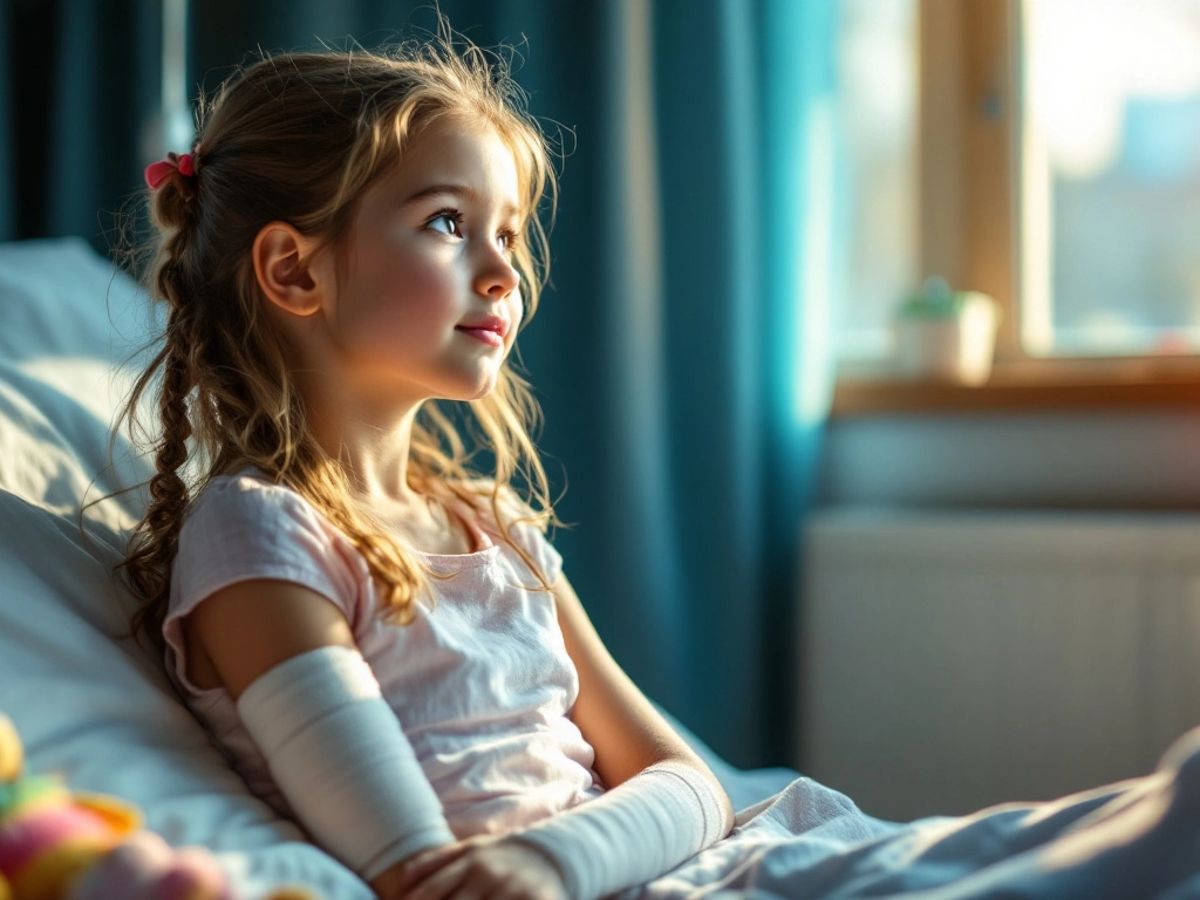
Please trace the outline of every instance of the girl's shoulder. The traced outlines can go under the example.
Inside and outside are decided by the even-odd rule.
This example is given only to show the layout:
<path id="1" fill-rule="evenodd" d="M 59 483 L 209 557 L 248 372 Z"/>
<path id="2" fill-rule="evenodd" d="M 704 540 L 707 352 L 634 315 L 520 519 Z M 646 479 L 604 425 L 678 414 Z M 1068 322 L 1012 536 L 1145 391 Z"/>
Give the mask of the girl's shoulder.
<path id="1" fill-rule="evenodd" d="M 268 524 L 283 519 L 303 522 L 313 527 L 321 520 L 320 515 L 302 495 L 288 486 L 275 483 L 265 473 L 253 466 L 246 466 L 226 473 L 213 475 L 191 501 L 184 519 L 184 529 L 192 522 L 222 522 L 227 527 L 249 524 Z"/>
<path id="2" fill-rule="evenodd" d="M 255 571 L 261 578 L 268 569 L 281 577 L 288 573 L 306 575 L 315 571 L 322 575 L 322 585 L 331 578 L 344 582 L 353 574 L 346 570 L 345 541 L 334 526 L 296 490 L 274 483 L 260 471 L 240 471 L 212 477 L 190 504 L 179 532 L 175 565 L 182 578 L 207 584 L 212 569 Z"/>
<path id="3" fill-rule="evenodd" d="M 562 557 L 547 535 L 547 524 L 533 508 L 521 498 L 511 484 L 503 484 L 497 492 L 501 516 L 508 531 L 508 538 L 520 545 L 535 561 L 548 583 L 553 584 L 564 566 Z M 504 536 L 495 520 L 495 513 L 492 508 L 492 496 L 496 486 L 495 480 L 489 477 L 476 477 L 455 482 L 474 496 L 481 523 L 493 536 L 499 538 Z"/>
<path id="4" fill-rule="evenodd" d="M 453 483 L 469 496 L 473 505 L 485 516 L 492 517 L 492 506 L 491 499 L 495 490 L 496 482 L 492 477 L 478 476 L 459 480 Z M 505 484 L 500 487 L 498 498 L 501 511 L 507 522 L 517 517 L 530 517 L 536 515 L 532 508 L 520 497 L 511 485 Z"/>

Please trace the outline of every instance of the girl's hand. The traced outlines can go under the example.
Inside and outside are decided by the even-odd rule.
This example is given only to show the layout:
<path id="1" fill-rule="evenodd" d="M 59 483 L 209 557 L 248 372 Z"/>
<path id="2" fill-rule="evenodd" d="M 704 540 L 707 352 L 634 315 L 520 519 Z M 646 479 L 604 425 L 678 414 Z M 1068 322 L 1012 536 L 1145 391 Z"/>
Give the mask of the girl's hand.
<path id="1" fill-rule="evenodd" d="M 514 900 L 567 900 L 566 889 L 557 866 L 545 855 L 532 846 L 499 835 L 476 835 L 453 844 L 422 851 L 404 864 L 404 877 L 397 887 L 398 895 L 413 900 L 441 900 L 452 897 L 463 900 L 481 900 L 485 898 L 510 898 Z"/>

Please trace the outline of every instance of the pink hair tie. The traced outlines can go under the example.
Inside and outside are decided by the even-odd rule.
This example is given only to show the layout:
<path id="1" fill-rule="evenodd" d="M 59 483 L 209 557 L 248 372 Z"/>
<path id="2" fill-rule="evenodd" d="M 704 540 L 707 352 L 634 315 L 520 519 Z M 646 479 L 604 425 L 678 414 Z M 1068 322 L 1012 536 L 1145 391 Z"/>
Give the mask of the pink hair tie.
<path id="1" fill-rule="evenodd" d="M 179 155 L 171 151 L 166 158 L 149 164 L 146 168 L 144 174 L 147 185 L 153 190 L 157 190 L 163 180 L 169 176 L 173 171 L 177 171 L 182 175 L 190 177 L 195 174 L 193 157 L 191 153 Z"/>

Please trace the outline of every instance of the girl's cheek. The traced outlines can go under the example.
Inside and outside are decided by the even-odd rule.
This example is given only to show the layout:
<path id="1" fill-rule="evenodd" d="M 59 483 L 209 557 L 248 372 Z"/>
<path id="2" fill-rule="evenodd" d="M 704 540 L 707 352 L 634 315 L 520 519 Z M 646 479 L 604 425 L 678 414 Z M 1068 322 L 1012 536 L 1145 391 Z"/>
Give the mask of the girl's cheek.
<path id="1" fill-rule="evenodd" d="M 419 257 L 401 262 L 397 279 L 402 283 L 396 287 L 402 287 L 405 293 L 430 300 L 452 301 L 451 280 L 444 266 L 440 266 L 434 261 Z"/>

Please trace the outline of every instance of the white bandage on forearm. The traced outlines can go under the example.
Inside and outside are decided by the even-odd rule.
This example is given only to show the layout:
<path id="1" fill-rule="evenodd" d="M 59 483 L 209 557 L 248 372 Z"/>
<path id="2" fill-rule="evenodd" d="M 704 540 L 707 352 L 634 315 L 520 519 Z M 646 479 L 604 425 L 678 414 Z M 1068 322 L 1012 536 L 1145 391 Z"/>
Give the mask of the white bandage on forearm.
<path id="1" fill-rule="evenodd" d="M 657 878 L 726 834 L 725 813 L 712 782 L 694 767 L 675 761 L 657 762 L 609 791 L 511 834 L 514 839 L 530 842 L 550 856 L 562 871 L 571 900 L 590 900 Z"/>
<path id="2" fill-rule="evenodd" d="M 359 651 L 333 644 L 294 656 L 261 675 L 238 697 L 237 708 L 244 725 L 264 755 L 272 775 L 298 817 L 322 847 L 368 881 L 402 859 L 425 848 L 455 842 L 440 803 L 392 709 L 382 697 L 378 681 Z"/>

